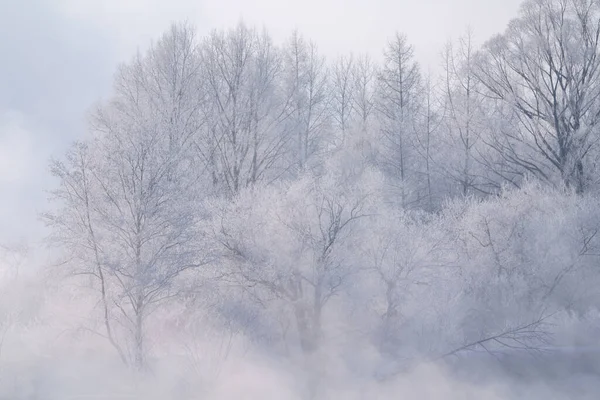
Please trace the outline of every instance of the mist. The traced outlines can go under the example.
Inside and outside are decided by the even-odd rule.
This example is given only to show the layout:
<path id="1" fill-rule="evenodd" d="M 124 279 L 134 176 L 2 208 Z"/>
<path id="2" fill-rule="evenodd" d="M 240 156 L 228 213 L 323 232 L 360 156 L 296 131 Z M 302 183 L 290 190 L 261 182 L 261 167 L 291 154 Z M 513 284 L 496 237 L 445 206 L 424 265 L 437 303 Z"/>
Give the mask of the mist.
<path id="1" fill-rule="evenodd" d="M 0 82 L 8 94 L 0 99 L 0 186 L 2 190 L 0 244 L 0 399 L 209 399 L 593 399 L 600 395 L 600 268 L 600 196 L 598 130 L 600 123 L 600 4 L 595 0 L 525 0 L 502 31 L 483 37 L 466 25 L 459 36 L 412 37 L 399 26 L 388 32 L 384 26 L 360 43 L 329 36 L 319 29 L 338 6 L 332 1 L 312 17 L 308 6 L 297 6 L 301 23 L 288 27 L 289 11 L 264 14 L 238 6 L 244 17 L 200 23 L 185 2 L 159 9 L 115 48 L 105 40 L 124 31 L 125 16 L 140 4 L 96 6 L 62 2 L 58 9 L 48 4 L 26 18 L 54 26 L 52 39 L 56 49 L 38 54 L 47 61 L 61 53 L 68 68 L 91 71 L 72 77 L 83 88 L 58 98 L 69 78 L 50 62 L 46 72 L 28 55 L 23 70 L 9 60 L 8 77 L 27 70 L 31 79 L 21 92 L 5 79 Z M 365 25 L 381 11 L 366 4 L 349 7 L 339 27 Z M 111 22 L 109 36 L 93 36 L 92 15 L 97 23 Z M 26 42 L 6 36 L 0 48 L 29 48 Z M 70 35 L 75 20 L 89 45 Z M 416 7 L 412 24 L 431 23 Z M 122 60 L 107 78 L 111 56 Z M 473 9 L 472 17 L 481 24 L 487 18 Z M 51 20 L 61 14 L 64 25 Z M 68 48 L 81 49 L 77 58 Z"/>

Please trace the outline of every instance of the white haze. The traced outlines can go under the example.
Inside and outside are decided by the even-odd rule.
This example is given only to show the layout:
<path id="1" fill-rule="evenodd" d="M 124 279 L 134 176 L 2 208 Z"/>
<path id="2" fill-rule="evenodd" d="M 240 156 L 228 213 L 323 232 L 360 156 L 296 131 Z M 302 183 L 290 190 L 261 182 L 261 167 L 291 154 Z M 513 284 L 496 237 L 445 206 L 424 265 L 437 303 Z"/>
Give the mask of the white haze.
<path id="1" fill-rule="evenodd" d="M 5 0 L 0 6 L 0 52 L 6 55 L 0 73 L 0 399 L 273 400 L 378 399 L 487 400 L 596 399 L 600 394 L 600 233 L 600 146 L 600 2 L 596 0 L 525 0 L 518 11 L 518 1 L 433 0 L 421 1 L 222 1 L 37 1 L 29 5 Z"/>

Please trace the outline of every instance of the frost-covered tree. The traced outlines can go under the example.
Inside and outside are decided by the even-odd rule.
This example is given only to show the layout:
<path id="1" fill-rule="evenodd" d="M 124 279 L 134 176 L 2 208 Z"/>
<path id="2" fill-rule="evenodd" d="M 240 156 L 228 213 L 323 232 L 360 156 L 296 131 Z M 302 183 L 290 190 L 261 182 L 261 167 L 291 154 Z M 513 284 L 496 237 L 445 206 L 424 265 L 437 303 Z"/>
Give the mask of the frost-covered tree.
<path id="1" fill-rule="evenodd" d="M 475 74 L 475 49 L 473 31 L 469 30 L 459 38 L 456 44 L 449 42 L 444 49 L 443 56 L 444 81 L 443 88 L 443 100 L 445 107 L 444 127 L 445 131 L 444 140 L 446 147 L 444 167 L 445 178 L 459 186 L 458 192 L 465 196 L 475 193 L 489 194 L 488 183 L 482 170 L 481 149 L 483 143 L 481 136 L 486 134 L 487 127 L 484 122 L 485 107 L 489 105 L 485 102 L 485 98 L 481 93 L 481 85 Z"/>
<path id="2" fill-rule="evenodd" d="M 332 77 L 331 113 L 337 129 L 341 133 L 339 142 L 343 144 L 352 123 L 353 115 L 354 90 L 352 73 L 354 69 L 354 60 L 352 56 L 342 56 L 336 60 L 333 66 L 332 73 Z"/>
<path id="3" fill-rule="evenodd" d="M 518 118 L 518 127 L 513 130 L 504 130 L 490 143 L 508 162 L 517 166 L 521 171 L 553 183 L 560 181 L 580 193 L 584 191 L 591 175 L 597 152 L 595 146 L 597 141 L 596 132 L 599 119 L 598 108 L 600 92 L 600 7 L 595 0 L 526 0 L 522 6 L 519 18 L 512 21 L 504 34 L 496 36 L 486 43 L 479 57 L 476 73 L 479 81 L 486 87 L 488 96 L 506 103 L 509 107 L 503 118 Z"/>
<path id="4" fill-rule="evenodd" d="M 356 271 L 351 249 L 356 244 L 359 221 L 372 213 L 369 186 L 352 179 L 341 181 L 331 176 L 318 177 L 306 175 L 293 183 L 284 183 L 268 188 L 262 188 L 245 192 L 231 203 L 217 207 L 214 229 L 216 237 L 223 247 L 227 268 L 227 281 L 242 289 L 253 299 L 266 307 L 265 312 L 269 312 L 269 304 L 275 302 L 283 311 L 284 325 L 292 329 L 288 334 L 297 339 L 299 347 L 303 353 L 310 354 L 319 349 L 323 332 L 323 319 L 329 302 L 342 290 Z"/>
<path id="5" fill-rule="evenodd" d="M 423 316 L 431 313 L 435 306 L 433 292 L 439 289 L 439 283 L 455 271 L 457 259 L 450 236 L 446 235 L 439 220 L 424 213 L 409 213 L 385 208 L 364 230 L 364 254 L 366 267 L 365 271 L 375 282 L 372 287 L 376 294 L 373 310 L 379 319 L 373 332 L 377 345 L 385 355 L 397 358 L 401 358 L 416 351 L 420 345 L 414 334 L 415 330 L 422 330 Z"/>
<path id="6" fill-rule="evenodd" d="M 554 338 L 558 344 L 588 343 L 598 335 L 578 332 L 584 326 L 592 332 L 598 320 L 600 236 L 600 213 L 591 183 L 596 157 L 598 3 L 591 0 L 526 0 L 521 17 L 477 54 L 469 34 L 445 50 L 443 76 L 423 78 L 412 47 L 400 33 L 387 44 L 381 66 L 366 56 L 343 56 L 328 65 L 316 46 L 296 32 L 280 47 L 268 35 L 243 24 L 199 38 L 188 24 L 175 25 L 158 41 L 117 70 L 113 95 L 93 110 L 89 135 L 73 145 L 62 158 L 50 164 L 58 185 L 52 192 L 51 209 L 44 215 L 61 262 L 50 273 L 73 279 L 43 311 L 58 330 L 71 318 L 111 346 L 126 364 L 141 369 L 151 365 L 174 376 L 189 367 L 188 383 L 239 366 L 237 355 L 247 353 L 309 377 L 310 398 L 335 398 L 318 390 L 349 379 L 379 388 L 370 378 L 383 369 L 428 361 L 446 362 L 480 349 L 485 356 L 510 351 L 537 353 Z M 23 311 L 6 300 L 0 311 L 0 336 L 4 315 Z M 9 300 L 19 286 L 9 279 L 0 285 Z M 578 193 L 551 188 L 540 181 L 564 182 Z"/>
<path id="7" fill-rule="evenodd" d="M 377 67 L 375 63 L 368 54 L 357 56 L 353 64 L 352 76 L 354 89 L 353 87 L 352 105 L 357 118 L 361 123 L 360 130 L 364 132 L 370 130 L 370 123 L 373 118 L 373 114 L 375 110 L 377 82 Z"/>
<path id="8" fill-rule="evenodd" d="M 420 107 L 421 77 L 420 68 L 414 57 L 414 49 L 408 42 L 406 37 L 397 33 L 389 43 L 384 52 L 384 62 L 379 72 L 378 110 L 382 135 L 381 156 L 381 161 L 399 198 L 398 203 L 403 207 L 407 207 L 415 200 L 411 193 L 412 186 L 415 184 L 417 165 L 414 148 L 415 144 L 415 122 L 417 111 Z"/>
<path id="9" fill-rule="evenodd" d="M 193 72 L 192 57 L 166 57 L 180 52 L 180 46 L 187 49 L 190 31 L 176 27 L 143 57 L 137 57 L 132 64 L 122 66 L 116 80 L 116 90 L 111 102 L 100 106 L 94 117 L 94 138 L 86 143 L 78 143 L 67 153 L 65 160 L 52 161 L 51 172 L 59 181 L 59 186 L 52 194 L 57 206 L 44 217 L 52 230 L 51 240 L 63 249 L 74 274 L 88 276 L 93 287 L 98 292 L 105 335 L 124 360 L 141 369 L 147 364 L 148 349 L 144 327 L 153 310 L 162 303 L 177 296 L 180 289 L 175 283 L 183 273 L 203 264 L 206 256 L 199 247 L 199 238 L 196 224 L 200 216 L 197 212 L 196 199 L 201 197 L 201 182 L 191 150 L 196 125 L 190 121 L 197 116 L 197 107 L 188 104 L 196 101 L 197 93 L 185 72 Z M 169 108 L 161 102 L 171 101 Z"/>
<path id="10" fill-rule="evenodd" d="M 521 190 L 505 191 L 502 197 L 486 201 L 456 202 L 445 211 L 448 225 L 454 237 L 462 261 L 460 270 L 451 286 L 462 289 L 450 312 L 460 326 L 454 347 L 465 350 L 477 347 L 486 351 L 510 348 L 526 351 L 536 350 L 550 339 L 550 317 L 567 310 L 580 312 L 590 306 L 590 296 L 599 276 L 594 267 L 597 242 L 597 217 L 591 206 L 591 198 L 579 198 L 544 188 L 537 184 L 528 184 Z"/>
<path id="11" fill-rule="evenodd" d="M 293 133 L 294 140 L 289 150 L 297 170 L 305 168 L 313 156 L 317 155 L 323 152 L 329 138 L 326 135 L 330 129 L 329 82 L 329 73 L 324 58 L 318 51 L 317 45 L 311 41 L 306 41 L 298 31 L 294 31 L 284 47 L 284 57 L 285 79 L 283 85 L 289 104 L 288 111 L 290 128 Z"/>
<path id="12" fill-rule="evenodd" d="M 274 179 L 286 169 L 284 152 L 290 139 L 284 123 L 287 118 L 287 100 L 281 86 L 283 67 L 280 53 L 266 32 L 260 33 L 240 23 L 237 27 L 225 32 L 213 32 L 201 46 L 201 67 L 204 73 L 204 88 L 207 99 L 204 114 L 207 122 L 203 141 L 200 145 L 202 155 L 207 164 L 214 183 L 224 193 L 233 194 L 260 181 Z"/>
<path id="13" fill-rule="evenodd" d="M 423 197 L 427 197 L 422 208 L 432 211 L 439 207 L 440 202 L 447 193 L 445 172 L 448 160 L 444 154 L 445 147 L 442 138 L 442 132 L 441 128 L 445 118 L 443 106 L 440 105 L 438 89 L 430 73 L 424 80 L 422 96 L 422 105 L 417 115 L 415 126 L 419 133 L 415 136 L 415 149 L 419 156 L 420 160 L 418 173 L 421 179 L 425 184 Z"/>

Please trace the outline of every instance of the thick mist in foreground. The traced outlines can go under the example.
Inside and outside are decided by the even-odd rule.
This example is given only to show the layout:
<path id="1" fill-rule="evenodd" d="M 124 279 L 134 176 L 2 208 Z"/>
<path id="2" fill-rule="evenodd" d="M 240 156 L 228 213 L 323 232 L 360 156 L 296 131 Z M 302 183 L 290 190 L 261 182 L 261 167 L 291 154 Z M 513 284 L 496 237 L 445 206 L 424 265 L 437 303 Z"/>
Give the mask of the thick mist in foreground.
<path id="1" fill-rule="evenodd" d="M 268 33 L 243 25 L 199 38 L 190 24 L 175 24 L 158 41 L 117 70 L 112 96 L 90 111 L 88 133 L 49 167 L 58 184 L 50 189 L 48 205 L 41 218 L 48 228 L 47 249 L 10 245 L 1 247 L 0 397 L 14 399 L 399 399 L 546 399 L 597 398 L 600 393 L 600 310 L 600 187 L 598 183 L 600 108 L 600 3 L 595 0 L 525 0 L 520 14 L 505 31 L 476 49 L 470 32 L 444 49 L 442 76 L 424 76 L 407 38 L 397 33 L 385 47 L 381 63 L 360 54 L 325 60 L 315 44 L 294 31 L 286 43 L 274 44 Z"/>
<path id="2" fill-rule="evenodd" d="M 43 277 L 27 268 L 26 248 L 4 249 L 2 332 L 2 378 L 0 392 L 4 398 L 51 399 L 81 398 L 190 399 L 304 399 L 308 398 L 393 399 L 398 397 L 439 399 L 540 399 L 595 398 L 599 390 L 600 352 L 595 343 L 598 332 L 598 279 L 595 231 L 589 230 L 600 222 L 600 213 L 595 196 L 576 196 L 527 184 L 524 189 L 507 192 L 498 198 L 452 202 L 434 217 L 420 215 L 418 224 L 407 214 L 396 215 L 388 211 L 384 220 L 365 219 L 338 256 L 357 264 L 346 288 L 328 302 L 321 317 L 318 349 L 304 351 L 301 332 L 295 325 L 294 303 L 255 287 L 242 291 L 224 280 L 222 271 L 239 266 L 226 264 L 208 276 L 186 275 L 187 292 L 178 302 L 166 302 L 149 313 L 144 324 L 144 367 L 135 366 L 135 343 L 128 345 L 126 325 L 114 324 L 111 329 L 121 349 L 127 349 L 125 364 L 106 336 L 102 309 L 91 282 L 53 272 Z M 294 261 L 279 260 L 278 265 L 301 265 L 305 249 L 289 248 L 271 241 L 290 241 L 279 232 L 271 234 L 273 228 L 307 209 L 292 207 L 284 200 L 307 201 L 311 188 L 286 186 L 282 194 L 276 186 L 239 197 L 239 203 L 212 204 L 220 227 L 227 227 L 226 211 L 233 208 L 236 219 L 245 216 L 238 229 L 255 229 L 262 209 L 253 205 L 266 201 L 275 218 L 266 218 L 258 232 L 230 236 L 254 241 L 253 251 L 276 250 L 262 257 L 288 257 L 293 249 Z M 403 276 L 396 304 L 392 299 L 381 274 L 394 271 Z M 379 270 L 363 268 L 375 253 L 380 255 Z M 485 235 L 493 235 L 498 251 L 482 245 Z M 403 315 L 393 319 L 385 314 L 395 304 Z M 391 247 L 385 238 L 400 238 L 404 246 Z M 279 214 L 277 207 L 285 207 L 289 215 Z M 356 181 L 357 187 L 368 187 L 367 183 Z M 306 276 L 316 272 L 305 269 Z"/>

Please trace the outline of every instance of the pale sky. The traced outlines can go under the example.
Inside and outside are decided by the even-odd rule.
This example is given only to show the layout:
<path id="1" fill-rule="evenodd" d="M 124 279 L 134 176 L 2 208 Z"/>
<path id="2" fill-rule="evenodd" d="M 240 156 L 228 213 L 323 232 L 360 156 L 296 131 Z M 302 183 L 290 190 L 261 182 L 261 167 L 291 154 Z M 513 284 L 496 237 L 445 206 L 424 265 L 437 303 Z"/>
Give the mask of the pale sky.
<path id="1" fill-rule="evenodd" d="M 399 30 L 407 35 L 424 67 L 438 68 L 441 48 L 448 39 L 457 37 L 470 25 L 479 43 L 504 30 L 508 21 L 517 15 L 520 0 L 0 0 L 0 242 L 16 240 L 20 238 L 38 239 L 41 231 L 36 214 L 44 208 L 46 196 L 42 189 L 50 187 L 47 162 L 50 155 L 61 155 L 70 143 L 85 131 L 85 115 L 91 104 L 110 93 L 112 76 L 118 63 L 129 59 L 138 48 L 144 48 L 174 21 L 186 19 L 195 25 L 202 35 L 213 29 L 232 27 L 242 18 L 249 25 L 266 26 L 278 43 L 284 41 L 294 28 L 317 43 L 324 54 L 331 57 L 348 52 L 368 52 L 375 56 L 380 54 L 388 38 Z"/>

